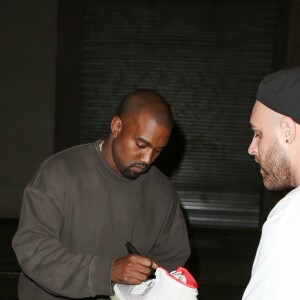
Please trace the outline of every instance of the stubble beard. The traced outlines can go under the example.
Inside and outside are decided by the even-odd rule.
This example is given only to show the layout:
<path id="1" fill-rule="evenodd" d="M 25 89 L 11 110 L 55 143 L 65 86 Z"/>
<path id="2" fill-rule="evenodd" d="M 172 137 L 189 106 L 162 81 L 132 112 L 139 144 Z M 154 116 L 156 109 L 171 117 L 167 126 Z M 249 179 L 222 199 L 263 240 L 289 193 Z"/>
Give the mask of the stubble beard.
<path id="1" fill-rule="evenodd" d="M 260 163 L 261 165 L 261 171 L 265 187 L 270 190 L 282 190 L 291 187 L 291 163 L 289 159 L 284 151 L 280 145 L 278 139 L 274 138 L 274 143 L 268 150 L 265 157 L 264 161 Z"/>
<path id="2" fill-rule="evenodd" d="M 135 163 L 125 168 L 120 171 L 122 175 L 123 176 L 128 179 L 132 179 L 132 180 L 137 178 L 142 174 L 146 172 L 147 172 L 150 167 L 151 166 L 141 163 Z M 135 167 L 138 166 L 145 168 L 142 171 L 138 172 L 136 172 L 132 171 L 132 167 Z"/>

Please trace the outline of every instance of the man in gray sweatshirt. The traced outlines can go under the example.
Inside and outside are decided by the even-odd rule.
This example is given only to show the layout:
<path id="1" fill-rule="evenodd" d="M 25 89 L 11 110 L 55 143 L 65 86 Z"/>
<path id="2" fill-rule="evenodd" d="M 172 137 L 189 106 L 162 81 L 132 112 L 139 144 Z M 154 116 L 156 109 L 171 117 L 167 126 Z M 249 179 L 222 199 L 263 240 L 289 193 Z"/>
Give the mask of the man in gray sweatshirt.
<path id="1" fill-rule="evenodd" d="M 167 144 L 171 133 L 173 121 L 170 107 L 162 96 L 152 90 L 138 90 L 124 97 L 111 122 L 111 133 L 107 139 L 71 148 L 56 154 L 44 161 L 25 189 L 18 229 L 13 239 L 13 247 L 22 270 L 19 282 L 19 298 L 25 300 L 76 299 L 104 299 L 113 293 L 113 283 L 138 284 L 148 279 L 151 270 L 160 265 L 170 271 L 184 265 L 190 254 L 190 250 L 186 226 L 173 184 L 152 164 Z M 138 250 L 139 254 L 129 254 L 125 244 L 130 241 Z"/>

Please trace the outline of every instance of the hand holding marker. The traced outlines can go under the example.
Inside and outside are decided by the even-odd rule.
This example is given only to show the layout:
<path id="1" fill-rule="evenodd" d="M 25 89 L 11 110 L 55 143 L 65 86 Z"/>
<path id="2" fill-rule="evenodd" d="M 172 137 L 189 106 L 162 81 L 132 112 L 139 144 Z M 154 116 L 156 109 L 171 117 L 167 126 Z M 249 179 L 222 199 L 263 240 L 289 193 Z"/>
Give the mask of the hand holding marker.
<path id="1" fill-rule="evenodd" d="M 125 245 L 129 254 L 134 254 L 141 255 L 136 249 L 130 242 L 127 242 Z M 148 277 L 150 279 L 155 278 L 155 275 L 156 269 L 152 268 L 151 272 Z"/>

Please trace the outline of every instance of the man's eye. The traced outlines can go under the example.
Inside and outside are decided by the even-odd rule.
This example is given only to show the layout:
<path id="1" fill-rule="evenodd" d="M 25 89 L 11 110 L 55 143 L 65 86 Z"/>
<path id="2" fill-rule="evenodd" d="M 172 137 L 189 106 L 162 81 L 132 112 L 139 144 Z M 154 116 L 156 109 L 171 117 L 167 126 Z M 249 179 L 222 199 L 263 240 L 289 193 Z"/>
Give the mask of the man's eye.
<path id="1" fill-rule="evenodd" d="M 255 132 L 254 133 L 254 137 L 256 138 L 260 138 L 261 136 L 259 133 Z"/>
<path id="2" fill-rule="evenodd" d="M 138 144 L 136 145 L 140 148 L 144 148 L 147 147 L 143 144 Z"/>

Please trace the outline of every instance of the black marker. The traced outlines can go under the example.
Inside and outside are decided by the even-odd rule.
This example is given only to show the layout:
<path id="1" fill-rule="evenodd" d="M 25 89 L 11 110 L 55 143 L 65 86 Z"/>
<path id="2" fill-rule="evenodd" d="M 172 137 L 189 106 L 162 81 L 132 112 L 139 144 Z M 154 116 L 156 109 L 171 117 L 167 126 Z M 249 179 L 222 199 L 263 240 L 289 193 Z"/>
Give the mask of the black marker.
<path id="1" fill-rule="evenodd" d="M 128 242 L 125 244 L 129 254 L 135 254 L 140 255 L 140 254 L 130 242 Z"/>

